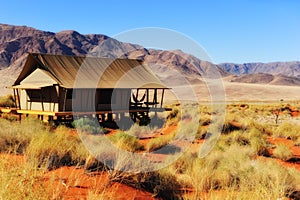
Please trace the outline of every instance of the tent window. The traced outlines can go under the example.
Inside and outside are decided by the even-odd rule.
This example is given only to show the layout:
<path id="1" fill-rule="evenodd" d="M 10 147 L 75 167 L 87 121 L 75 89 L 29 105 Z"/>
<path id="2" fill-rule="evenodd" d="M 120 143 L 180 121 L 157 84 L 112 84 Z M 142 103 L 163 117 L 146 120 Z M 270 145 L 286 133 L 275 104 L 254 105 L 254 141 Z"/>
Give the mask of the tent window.
<path id="1" fill-rule="evenodd" d="M 113 93 L 113 89 L 102 89 L 98 91 L 98 95 L 99 103 L 102 104 L 115 104 L 116 102 L 116 93 Z"/>
<path id="2" fill-rule="evenodd" d="M 45 99 L 45 97 L 46 99 L 45 94 L 42 93 L 42 90 L 28 89 L 27 88 L 26 92 L 31 102 L 32 101 L 40 101 L 41 98 Z"/>

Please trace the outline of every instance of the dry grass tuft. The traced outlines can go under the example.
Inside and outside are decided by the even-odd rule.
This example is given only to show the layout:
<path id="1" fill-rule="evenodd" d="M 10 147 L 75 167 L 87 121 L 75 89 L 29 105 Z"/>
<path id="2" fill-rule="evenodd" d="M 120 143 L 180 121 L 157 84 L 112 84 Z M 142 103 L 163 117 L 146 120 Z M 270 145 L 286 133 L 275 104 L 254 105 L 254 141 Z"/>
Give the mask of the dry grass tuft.
<path id="1" fill-rule="evenodd" d="M 293 154 L 291 150 L 288 146 L 281 144 L 277 145 L 276 146 L 276 147 L 273 152 L 273 156 L 282 160 L 286 161 L 292 158 L 293 156 Z"/>

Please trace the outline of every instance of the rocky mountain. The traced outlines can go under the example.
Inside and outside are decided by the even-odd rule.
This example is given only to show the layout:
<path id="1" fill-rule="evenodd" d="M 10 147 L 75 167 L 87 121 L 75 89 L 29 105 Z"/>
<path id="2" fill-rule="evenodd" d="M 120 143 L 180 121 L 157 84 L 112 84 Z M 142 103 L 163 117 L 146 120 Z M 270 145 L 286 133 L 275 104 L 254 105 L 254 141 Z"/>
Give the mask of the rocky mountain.
<path id="1" fill-rule="evenodd" d="M 296 77 L 300 78 L 300 63 L 299 61 L 295 61 L 293 62 L 281 62 L 261 63 L 248 63 L 240 64 L 228 63 L 224 63 L 218 64 L 219 67 L 232 74 L 238 75 L 247 74 L 251 74 L 264 73 L 276 75 L 283 75 L 291 77 Z"/>
<path id="2" fill-rule="evenodd" d="M 210 72 L 212 67 L 216 67 L 223 77 L 229 74 L 210 62 L 202 61 L 195 57 L 179 50 L 167 51 L 151 49 L 147 49 L 139 45 L 121 42 L 107 36 L 100 34 L 92 34 L 84 35 L 72 30 L 63 31 L 56 33 L 38 30 L 27 26 L 16 26 L 0 24 L 0 77 L 3 77 L 0 81 L 0 87 L 2 88 L 12 83 L 18 75 L 26 58 L 27 52 L 43 53 L 67 55 L 91 55 L 95 56 L 116 58 L 116 57 L 136 59 L 140 59 L 150 64 L 151 68 L 159 73 L 163 77 L 169 79 L 171 78 L 176 80 L 176 76 L 169 71 L 176 69 L 181 74 L 183 74 L 187 79 L 195 82 L 199 82 L 199 77 L 203 74 L 215 74 Z M 181 84 L 179 81 L 177 84 Z"/>
<path id="3" fill-rule="evenodd" d="M 300 71 L 300 62 L 255 63 L 240 64 L 224 63 L 218 65 L 205 61 L 199 59 L 180 50 L 165 50 L 147 49 L 139 45 L 121 42 L 102 34 L 90 34 L 84 35 L 72 30 L 63 31 L 56 33 L 38 30 L 27 26 L 16 26 L 0 24 L 0 96 L 11 91 L 3 89 L 7 86 L 12 84 L 18 75 L 25 60 L 28 52 L 68 55 L 77 55 L 81 56 L 86 55 L 115 58 L 119 57 L 144 60 L 161 79 L 174 85 L 184 85 L 188 79 L 189 84 L 195 84 L 202 83 L 201 76 L 208 75 L 212 78 L 218 78 L 214 70 L 217 69 L 222 77 L 230 77 L 228 80 L 232 82 L 259 83 L 290 85 L 299 85 Z M 258 75 L 241 76 L 232 78 L 229 74 L 241 75 L 256 74 L 263 73 Z"/>

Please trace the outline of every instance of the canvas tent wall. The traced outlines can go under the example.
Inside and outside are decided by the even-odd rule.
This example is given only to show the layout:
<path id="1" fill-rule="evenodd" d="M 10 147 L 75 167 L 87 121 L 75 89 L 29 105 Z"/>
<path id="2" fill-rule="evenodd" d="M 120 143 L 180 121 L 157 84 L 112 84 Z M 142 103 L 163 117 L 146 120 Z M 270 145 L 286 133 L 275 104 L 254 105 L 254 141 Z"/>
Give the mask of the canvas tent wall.
<path id="1" fill-rule="evenodd" d="M 78 105 L 78 111 L 103 110 L 110 109 L 113 103 L 121 109 L 129 106 L 129 101 L 132 89 L 143 89 L 148 92 L 150 90 L 162 90 L 167 89 L 152 72 L 146 64 L 139 60 L 86 57 L 41 54 L 33 53 L 29 53 L 22 71 L 12 87 L 17 98 L 18 109 L 22 110 L 26 109 L 56 112 L 70 111 L 74 106 Z M 108 102 L 107 98 L 109 97 L 112 101 Z"/>

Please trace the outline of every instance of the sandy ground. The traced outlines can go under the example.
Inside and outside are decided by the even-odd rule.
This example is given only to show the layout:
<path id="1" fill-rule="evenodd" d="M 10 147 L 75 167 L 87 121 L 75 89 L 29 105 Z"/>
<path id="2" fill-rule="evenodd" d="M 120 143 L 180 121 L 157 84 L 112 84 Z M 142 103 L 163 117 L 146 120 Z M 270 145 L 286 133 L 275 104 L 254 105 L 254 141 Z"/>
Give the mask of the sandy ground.
<path id="1" fill-rule="evenodd" d="M 195 96 L 200 101 L 205 101 L 216 100 L 220 101 L 224 100 L 229 101 L 279 101 L 282 99 L 286 101 L 291 101 L 300 100 L 300 87 L 294 86 L 288 86 L 270 85 L 242 83 L 238 83 L 230 82 L 224 80 L 216 82 L 216 86 L 212 85 L 208 86 L 204 84 L 190 85 L 192 86 L 187 85 L 175 86 L 171 90 L 166 93 L 166 99 L 172 100 L 176 99 L 175 94 L 179 100 L 192 100 L 196 99 Z"/>

